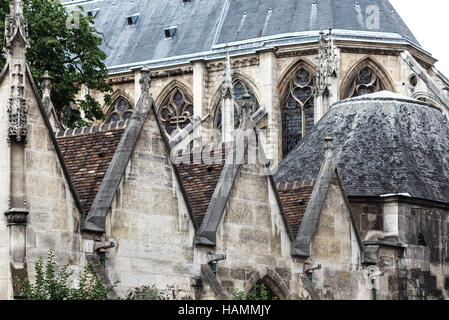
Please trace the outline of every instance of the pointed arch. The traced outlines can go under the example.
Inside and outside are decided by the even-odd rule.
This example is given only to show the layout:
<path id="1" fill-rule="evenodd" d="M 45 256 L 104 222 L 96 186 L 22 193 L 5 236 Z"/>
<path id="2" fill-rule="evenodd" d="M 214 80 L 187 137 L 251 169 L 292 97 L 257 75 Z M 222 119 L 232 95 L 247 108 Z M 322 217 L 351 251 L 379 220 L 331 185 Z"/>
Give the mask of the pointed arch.
<path id="1" fill-rule="evenodd" d="M 433 106 L 442 112 L 443 110 L 443 108 L 439 105 L 438 100 L 434 95 L 423 91 L 417 91 L 412 94 L 411 98 L 424 102 Z"/>
<path id="2" fill-rule="evenodd" d="M 234 98 L 235 106 L 234 111 L 235 125 L 238 126 L 238 120 L 240 115 L 242 98 L 244 93 L 247 92 L 250 94 L 251 98 L 254 103 L 255 107 L 254 112 L 260 107 L 258 93 L 255 84 L 246 76 L 240 73 L 233 73 L 232 76 L 234 91 Z M 221 129 L 221 110 L 222 106 L 221 91 L 222 86 L 220 85 L 216 92 L 214 96 L 210 110 L 212 110 L 214 115 L 213 120 L 213 125 L 215 129 Z"/>
<path id="3" fill-rule="evenodd" d="M 282 138 L 282 146 L 283 158 L 287 155 L 313 127 L 315 122 L 314 117 L 316 81 L 316 69 L 310 63 L 305 60 L 299 59 L 287 69 L 278 85 L 278 89 L 281 99 Z"/>
<path id="4" fill-rule="evenodd" d="M 277 86 L 279 94 L 282 94 L 285 89 L 286 86 L 289 81 L 295 74 L 299 67 L 303 65 L 307 67 L 315 76 L 317 73 L 317 67 L 307 60 L 302 58 L 298 58 L 300 59 L 297 59 L 292 63 L 290 65 L 283 73 L 280 77 Z"/>
<path id="5" fill-rule="evenodd" d="M 134 110 L 134 101 L 123 89 L 117 89 L 111 97 L 112 104 L 108 107 L 105 113 L 106 117 L 106 123 L 124 121 L 130 119 L 132 114 Z"/>
<path id="6" fill-rule="evenodd" d="M 280 300 L 286 300 L 289 296 L 289 289 L 286 283 L 280 276 L 277 272 L 272 269 L 268 267 L 260 267 L 254 271 L 250 278 L 245 285 L 244 290 L 246 297 L 257 284 L 263 284 L 269 288 Z"/>
<path id="7" fill-rule="evenodd" d="M 340 93 L 340 98 L 341 100 L 369 93 L 372 93 L 384 90 L 396 92 L 395 86 L 393 81 L 386 70 L 376 61 L 370 57 L 365 57 L 357 62 L 347 73 L 342 83 Z"/>
<path id="8" fill-rule="evenodd" d="M 192 98 L 193 96 L 192 92 L 188 85 L 178 80 L 172 80 L 162 89 L 155 100 L 155 106 L 159 109 L 169 93 L 175 88 L 179 88 L 182 91 L 184 91 L 186 95 Z"/>
<path id="9" fill-rule="evenodd" d="M 194 110 L 192 94 L 189 88 L 184 83 L 174 80 L 163 89 L 156 100 L 156 104 L 159 117 L 161 121 L 161 125 L 167 138 L 171 138 L 193 121 L 194 114 Z"/>

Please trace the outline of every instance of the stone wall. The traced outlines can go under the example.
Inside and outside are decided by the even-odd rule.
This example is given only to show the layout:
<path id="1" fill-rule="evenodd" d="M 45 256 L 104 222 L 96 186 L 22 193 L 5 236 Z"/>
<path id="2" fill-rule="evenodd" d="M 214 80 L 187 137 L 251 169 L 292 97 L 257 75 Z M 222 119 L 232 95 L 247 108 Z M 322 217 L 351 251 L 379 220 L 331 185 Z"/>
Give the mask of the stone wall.
<path id="1" fill-rule="evenodd" d="M 253 166 L 243 165 L 238 175 L 218 231 L 216 253 L 226 253 L 227 259 L 218 263 L 217 272 L 218 278 L 226 292 L 230 295 L 233 288 L 244 290 L 248 293 L 257 280 L 251 277 L 256 273 L 258 278 L 262 278 L 268 274 L 268 278 L 272 280 L 277 284 L 271 284 L 273 292 L 283 287 L 288 288 L 288 292 L 284 292 L 284 298 L 293 298 L 297 296 L 300 284 L 298 274 L 302 265 L 294 261 L 291 255 L 291 242 L 267 177 L 259 175 Z M 263 282 L 269 287 L 269 283 Z"/>
<path id="2" fill-rule="evenodd" d="M 28 81 L 27 85 L 28 119 L 29 128 L 28 135 L 28 142 L 25 149 L 26 183 L 27 203 L 29 211 L 27 231 L 27 262 L 30 279 L 34 281 L 34 263 L 40 255 L 46 257 L 49 249 L 54 249 L 57 265 L 70 264 L 76 271 L 84 266 L 84 258 L 80 253 L 81 240 L 80 231 L 81 216 L 76 206 L 53 145 L 38 106 L 30 83 Z"/>
<path id="3" fill-rule="evenodd" d="M 382 240 L 399 241 L 404 247 L 395 246 L 379 245 L 378 254 L 378 266 L 386 275 L 379 278 L 379 288 L 378 295 L 379 299 L 416 299 L 428 297 L 448 297 L 449 293 L 446 287 L 449 270 L 449 246 L 448 242 L 449 214 L 449 206 L 429 201 L 393 198 L 383 199 L 353 199 L 351 202 L 357 226 L 361 230 L 362 240 Z"/>
<path id="4" fill-rule="evenodd" d="M 118 294 L 123 295 L 135 287 L 156 285 L 161 290 L 173 285 L 182 290 L 182 294 L 193 294 L 190 281 L 193 275 L 199 276 L 200 272 L 199 267 L 195 269 L 194 240 L 195 231 L 182 196 L 157 126 L 154 115 L 150 112 L 135 148 L 118 191 L 115 197 L 111 211 L 108 215 L 106 238 L 114 238 L 117 243 L 116 247 L 108 250 L 106 257 L 106 269 L 111 282 L 120 281 Z"/>
<path id="5" fill-rule="evenodd" d="M 313 272 L 313 283 L 320 293 L 322 299 L 352 300 L 357 299 L 370 299 L 369 289 L 366 285 L 366 281 L 363 277 L 362 262 L 362 255 L 357 240 L 354 229 L 350 220 L 350 212 L 344 200 L 344 197 L 340 186 L 334 179 L 329 189 L 319 220 L 318 226 L 312 242 L 312 261 L 308 261 L 312 265 L 322 264 L 320 269 Z"/>

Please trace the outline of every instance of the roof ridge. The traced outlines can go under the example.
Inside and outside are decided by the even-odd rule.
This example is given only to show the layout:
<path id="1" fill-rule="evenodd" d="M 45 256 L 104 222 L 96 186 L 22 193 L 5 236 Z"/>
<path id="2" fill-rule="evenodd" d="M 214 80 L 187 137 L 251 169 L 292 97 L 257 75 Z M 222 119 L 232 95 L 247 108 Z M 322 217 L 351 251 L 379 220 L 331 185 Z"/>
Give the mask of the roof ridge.
<path id="1" fill-rule="evenodd" d="M 58 138 L 75 137 L 73 136 L 86 135 L 101 132 L 105 132 L 115 130 L 125 129 L 129 123 L 129 119 L 127 120 L 122 120 L 118 122 L 103 123 L 98 125 L 94 125 L 76 128 L 68 128 L 63 130 L 59 130 L 55 132 L 55 136 Z"/>

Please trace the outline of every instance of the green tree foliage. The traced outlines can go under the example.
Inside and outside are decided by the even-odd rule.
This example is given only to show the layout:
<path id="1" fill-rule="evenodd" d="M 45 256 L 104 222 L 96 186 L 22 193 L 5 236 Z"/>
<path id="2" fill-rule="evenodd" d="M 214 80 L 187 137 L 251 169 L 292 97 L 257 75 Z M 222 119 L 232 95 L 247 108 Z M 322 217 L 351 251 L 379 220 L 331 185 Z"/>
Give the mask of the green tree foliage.
<path id="1" fill-rule="evenodd" d="M 80 6 L 78 15 L 75 11 L 75 19 L 69 19 L 70 15 L 58 0 L 24 0 L 24 13 L 28 20 L 29 26 L 30 48 L 27 53 L 27 60 L 33 76 L 39 87 L 45 70 L 48 70 L 52 80 L 52 100 L 57 112 L 65 125 L 70 127 L 83 126 L 96 119 L 103 119 L 104 117 L 100 104 L 89 94 L 82 100 L 75 98 L 83 84 L 90 89 L 104 94 L 105 102 L 110 104 L 110 94 L 112 90 L 107 81 L 108 73 L 104 61 L 107 55 L 99 48 L 103 41 L 101 35 L 95 28 L 93 18 L 86 15 Z M 0 5 L 0 37 L 4 40 L 4 27 L 5 16 L 9 11 L 9 4 L 12 0 L 1 0 Z M 5 63 L 5 56 L 0 54 L 0 71 Z M 84 111 L 87 122 L 81 118 L 80 110 Z M 67 21 L 75 21 L 75 25 L 69 24 L 70 28 L 67 28 Z"/>
<path id="2" fill-rule="evenodd" d="M 117 283 L 111 286 L 105 285 L 102 280 L 98 275 L 98 266 L 93 266 L 89 264 L 84 271 L 79 274 L 79 285 L 74 288 L 72 273 L 68 270 L 68 266 L 63 266 L 57 273 L 54 253 L 51 249 L 44 264 L 43 257 L 39 257 L 35 265 L 36 278 L 34 284 L 26 279 L 21 285 L 21 289 L 24 295 L 27 300 L 107 300 L 109 293 L 116 287 Z"/>
<path id="3" fill-rule="evenodd" d="M 192 296 L 181 296 L 181 291 L 177 288 L 173 286 L 168 286 L 166 290 L 161 290 L 157 289 L 155 285 L 151 286 L 144 286 L 131 290 L 128 294 L 124 299 L 127 300 L 193 300 Z"/>
<path id="4" fill-rule="evenodd" d="M 270 298 L 270 295 L 267 286 L 263 284 L 256 284 L 249 294 L 245 297 L 245 292 L 242 290 L 237 289 L 233 289 L 233 300 L 241 300 L 258 301 L 277 300 L 277 297 Z"/>

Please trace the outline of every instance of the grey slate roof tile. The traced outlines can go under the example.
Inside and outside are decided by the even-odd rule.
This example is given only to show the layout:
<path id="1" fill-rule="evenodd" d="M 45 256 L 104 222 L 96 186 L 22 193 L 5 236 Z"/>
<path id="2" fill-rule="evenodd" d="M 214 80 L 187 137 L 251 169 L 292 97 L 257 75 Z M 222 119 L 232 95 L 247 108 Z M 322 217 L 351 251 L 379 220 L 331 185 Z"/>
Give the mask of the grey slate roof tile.
<path id="1" fill-rule="evenodd" d="M 351 0 L 262 0 L 192 0 L 186 3 L 180 0 L 98 0 L 96 1 L 77 1 L 67 8 L 72 11 L 75 5 L 82 5 L 85 10 L 100 9 L 95 17 L 96 28 L 104 35 L 103 50 L 107 53 L 106 65 L 109 67 L 168 58 L 204 52 L 220 52 L 214 45 L 278 35 L 280 39 L 288 39 L 284 34 L 297 32 L 316 31 L 330 28 L 344 30 L 395 33 L 419 46 L 419 44 L 411 32 L 387 0 L 360 0 L 356 2 Z M 380 24 L 378 30 L 371 30 L 367 27 L 366 20 L 369 15 L 366 10 L 371 5 L 376 5 L 380 11 Z M 176 35 L 170 39 L 165 39 L 164 28 L 177 26 Z M 127 17 L 136 14 L 140 14 L 136 24 L 128 25 Z M 316 40 L 318 36 L 317 31 L 312 38 L 306 36 L 303 40 Z M 383 36 L 376 36 L 381 41 Z M 264 42 L 258 46 L 265 46 Z"/>
<path id="2" fill-rule="evenodd" d="M 418 101 L 399 97 L 395 95 L 389 98 L 384 95 L 375 94 L 347 100 L 335 104 L 316 126 L 287 156 L 280 164 L 275 179 L 279 183 L 309 180 L 316 178 L 324 157 L 324 139 L 329 133 L 334 138 L 335 158 L 345 192 L 349 196 L 378 196 L 394 193 L 409 194 L 411 197 L 449 203 L 449 140 L 449 127 L 447 118 L 438 110 Z"/>

